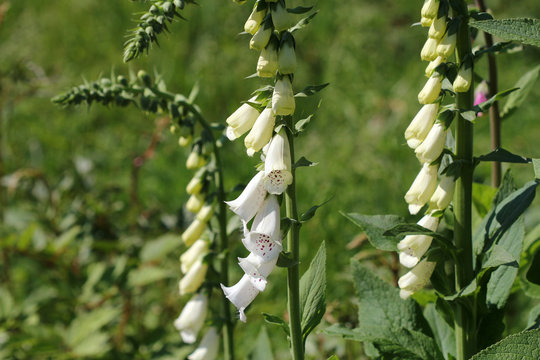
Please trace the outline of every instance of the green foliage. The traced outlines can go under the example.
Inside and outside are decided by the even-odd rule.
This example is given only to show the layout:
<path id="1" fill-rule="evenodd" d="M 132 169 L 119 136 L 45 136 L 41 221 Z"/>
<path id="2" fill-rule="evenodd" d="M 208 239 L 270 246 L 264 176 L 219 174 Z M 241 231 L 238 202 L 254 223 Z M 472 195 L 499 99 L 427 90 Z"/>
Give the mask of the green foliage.
<path id="1" fill-rule="evenodd" d="M 253 360 L 273 360 L 274 356 L 272 350 L 272 345 L 268 336 L 268 334 L 265 326 L 262 326 L 252 351 L 249 355 L 248 359 Z"/>
<path id="2" fill-rule="evenodd" d="M 506 19 L 494 20 L 496 19 L 477 21 L 470 21 L 470 26 L 474 27 L 506 40 L 519 41 L 531 45 L 540 46 L 540 20 L 536 19 L 522 18 L 516 19 Z"/>
<path id="3" fill-rule="evenodd" d="M 540 356 L 540 349 L 537 344 L 540 342 L 540 329 L 527 331 L 512 335 L 507 337 L 498 343 L 480 352 L 471 358 L 471 360 L 537 360 Z"/>
<path id="4" fill-rule="evenodd" d="M 384 235 L 385 232 L 394 226 L 401 224 L 405 222 L 403 218 L 396 215 L 366 215 L 351 213 L 347 214 L 342 212 L 342 215 L 359 227 L 365 232 L 371 244 L 378 249 L 388 251 L 397 251 L 397 244 L 400 240 L 395 236 Z"/>
<path id="5" fill-rule="evenodd" d="M 532 90 L 535 83 L 538 78 L 540 71 L 540 65 L 535 67 L 531 70 L 527 72 L 516 82 L 515 86 L 518 90 L 510 94 L 504 106 L 501 114 L 502 118 L 506 118 L 514 113 L 525 101 L 527 97 Z"/>

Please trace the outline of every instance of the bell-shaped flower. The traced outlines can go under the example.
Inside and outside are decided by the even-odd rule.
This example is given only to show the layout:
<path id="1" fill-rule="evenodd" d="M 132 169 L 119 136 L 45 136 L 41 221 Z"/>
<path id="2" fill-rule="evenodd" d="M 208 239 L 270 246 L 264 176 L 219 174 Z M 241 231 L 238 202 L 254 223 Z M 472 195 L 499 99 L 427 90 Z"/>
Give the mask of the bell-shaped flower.
<path id="1" fill-rule="evenodd" d="M 203 182 L 200 176 L 194 176 L 190 181 L 186 187 L 186 192 L 191 195 L 194 195 L 199 194 L 202 189 L 203 185 Z"/>
<path id="2" fill-rule="evenodd" d="M 260 257 L 252 253 L 251 253 L 245 258 L 238 258 L 240 267 L 244 270 L 245 274 L 250 276 L 251 281 L 254 286 L 260 291 L 264 291 L 267 283 L 267 278 L 274 268 L 277 262 L 278 256 L 274 259 L 267 262 L 262 261 Z"/>
<path id="3" fill-rule="evenodd" d="M 210 220 L 213 214 L 213 206 L 211 205 L 205 205 L 197 214 L 195 219 L 205 223 L 206 223 Z"/>
<path id="4" fill-rule="evenodd" d="M 453 83 L 453 88 L 455 93 L 467 92 L 471 86 L 472 80 L 472 67 L 467 64 L 463 64 L 460 68 L 456 77 Z"/>
<path id="5" fill-rule="evenodd" d="M 202 257 L 201 257 L 190 267 L 188 271 L 179 282 L 179 294 L 182 295 L 188 294 L 197 291 L 204 281 L 206 276 L 208 265 L 204 263 Z"/>
<path id="6" fill-rule="evenodd" d="M 261 208 L 255 217 L 250 232 L 246 234 L 242 241 L 245 247 L 252 253 L 260 257 L 265 262 L 272 260 L 278 257 L 282 249 L 280 234 L 280 208 L 277 199 L 275 195 L 268 195 Z"/>
<path id="7" fill-rule="evenodd" d="M 186 274 L 194 264 L 208 253 L 209 242 L 203 239 L 199 239 L 190 246 L 188 250 L 183 253 L 180 258 L 181 269 L 182 273 Z"/>
<path id="8" fill-rule="evenodd" d="M 437 16 L 440 2 L 439 0 L 425 0 L 421 10 L 421 16 L 427 18 L 433 19 Z"/>
<path id="9" fill-rule="evenodd" d="M 443 78 L 438 73 L 434 73 L 428 80 L 423 88 L 418 95 L 418 100 L 420 104 L 429 104 L 435 102 L 439 96 L 442 86 L 442 82 Z"/>
<path id="10" fill-rule="evenodd" d="M 430 163 L 436 160 L 441 154 L 444 148 L 447 136 L 447 130 L 442 122 L 437 121 L 433 126 L 424 140 L 415 150 L 416 155 L 420 162 L 425 163 Z"/>
<path id="11" fill-rule="evenodd" d="M 179 331 L 183 341 L 186 343 L 191 344 L 195 342 L 198 334 L 204 323 L 206 317 L 208 305 L 208 298 L 204 293 L 199 293 L 191 298 L 185 305 L 177 319 L 175 319 L 174 324 L 175 328 Z"/>
<path id="12" fill-rule="evenodd" d="M 407 143 L 410 148 L 414 149 L 420 145 L 424 140 L 428 134 L 432 127 L 437 116 L 439 108 L 439 103 L 431 103 L 423 106 L 413 119 L 408 127 L 405 132 L 405 136 Z"/>
<path id="13" fill-rule="evenodd" d="M 436 39 L 441 39 L 444 35 L 447 29 L 447 18 L 446 16 L 442 16 L 438 18 L 434 18 L 433 22 L 430 27 L 428 34 L 429 37 Z"/>
<path id="14" fill-rule="evenodd" d="M 203 233 L 206 227 L 206 222 L 200 221 L 199 219 L 195 219 L 183 233 L 181 237 L 184 242 L 186 246 L 191 246 Z"/>
<path id="15" fill-rule="evenodd" d="M 186 209 L 192 213 L 197 213 L 202 207 L 204 203 L 204 197 L 199 194 L 192 194 L 186 203 Z"/>
<path id="16" fill-rule="evenodd" d="M 398 279 L 398 284 L 401 290 L 400 291 L 400 297 L 404 299 L 408 298 L 409 296 L 425 287 L 429 280 L 435 268 L 436 262 L 429 262 L 425 259 L 424 259 L 410 271 Z"/>
<path id="17" fill-rule="evenodd" d="M 438 39 L 433 39 L 435 38 L 428 37 L 421 51 L 421 59 L 425 61 L 432 61 L 436 59 L 437 57 L 437 48 L 439 41 Z"/>
<path id="18" fill-rule="evenodd" d="M 196 151 L 192 151 L 189 155 L 186 161 L 186 168 L 190 170 L 198 169 L 199 168 L 205 165 L 207 161 L 207 159 Z"/>
<path id="19" fill-rule="evenodd" d="M 238 283 L 230 287 L 225 287 L 222 283 L 221 286 L 226 298 L 239 310 L 240 320 L 245 323 L 247 319 L 244 312 L 247 307 L 253 301 L 260 291 L 254 286 L 250 276 L 245 274 Z"/>
<path id="20" fill-rule="evenodd" d="M 291 169 L 292 168 L 290 151 L 288 139 L 284 129 L 280 129 L 279 133 L 275 134 L 270 143 L 265 160 L 264 171 L 265 175 L 264 184 L 267 191 L 271 194 L 279 195 L 283 193 L 293 180 Z"/>
<path id="21" fill-rule="evenodd" d="M 245 222 L 249 222 L 261 208 L 267 193 L 264 184 L 264 171 L 260 171 L 252 178 L 238 198 L 234 200 L 226 202 L 232 211 L 236 214 Z"/>
<path id="22" fill-rule="evenodd" d="M 247 103 L 240 106 L 236 111 L 227 118 L 226 122 L 228 125 L 226 133 L 227 137 L 232 141 L 241 136 L 252 128 L 255 122 L 259 115 L 259 111 L 255 108 Z M 256 103 L 257 96 L 255 96 L 248 100 L 248 102 Z"/>
<path id="23" fill-rule="evenodd" d="M 453 32 L 451 35 L 450 32 L 451 31 L 447 32 L 443 38 L 437 46 L 436 51 L 437 55 L 446 58 L 450 57 L 453 53 L 455 49 L 456 44 L 457 32 Z"/>
<path id="24" fill-rule="evenodd" d="M 294 94 L 289 76 L 283 76 L 276 81 L 272 98 L 272 109 L 275 115 L 290 115 L 294 113 L 295 107 L 295 103 Z"/>
<path id="25" fill-rule="evenodd" d="M 188 360 L 214 360 L 217 358 L 219 347 L 219 336 L 217 331 L 215 327 L 210 327 L 205 334 L 197 348 L 188 356 Z"/>
<path id="26" fill-rule="evenodd" d="M 401 264 L 409 268 L 416 266 L 422 257 L 430 247 L 432 241 L 432 237 L 427 235 L 408 235 L 402 240 L 397 245 L 399 252 L 399 259 Z M 417 224 L 432 231 L 437 230 L 439 219 L 430 215 L 425 215 Z"/>
<path id="27" fill-rule="evenodd" d="M 257 74 L 259 77 L 268 78 L 274 77 L 277 71 L 278 67 L 278 48 L 277 39 L 274 41 L 270 40 L 267 46 L 262 50 L 258 60 L 257 67 Z"/>
<path id="28" fill-rule="evenodd" d="M 292 40 L 292 34 L 290 40 L 283 42 L 279 50 L 278 57 L 278 70 L 280 74 L 293 74 L 296 70 L 297 64 L 295 51 L 294 40 Z"/>
<path id="29" fill-rule="evenodd" d="M 272 20 L 274 27 L 277 31 L 282 31 L 288 29 L 292 25 L 290 15 L 287 11 L 285 7 L 285 3 L 281 1 L 278 1 L 275 6 L 271 6 L 271 14 Z"/>
<path id="30" fill-rule="evenodd" d="M 428 202 L 435 190 L 437 185 L 437 179 L 438 165 L 431 165 L 428 163 L 424 163 L 421 170 L 413 182 L 410 188 L 404 197 L 409 206 L 409 212 L 413 215 L 417 214 L 420 209 Z"/>
<path id="31" fill-rule="evenodd" d="M 432 76 L 436 68 L 445 61 L 445 58 L 438 56 L 437 58 L 429 63 L 425 70 L 425 73 L 428 78 Z"/>
<path id="32" fill-rule="evenodd" d="M 253 9 L 250 15 L 244 25 L 244 31 L 250 34 L 254 35 L 260 27 L 263 20 L 266 15 L 267 11 L 267 7 L 265 6 L 264 2 L 258 1 L 255 4 Z"/>
<path id="33" fill-rule="evenodd" d="M 271 19 L 268 16 L 267 18 L 253 36 L 250 41 L 250 49 L 260 50 L 264 49 L 267 45 L 269 41 L 273 31 L 273 27 Z"/>
<path id="34" fill-rule="evenodd" d="M 245 137 L 244 141 L 247 151 L 248 156 L 253 156 L 254 153 L 258 151 L 268 143 L 271 139 L 275 123 L 275 117 L 274 113 L 271 108 L 265 108 L 256 120 L 249 134 Z"/>
<path id="35" fill-rule="evenodd" d="M 454 192 L 455 186 L 455 181 L 454 177 L 450 176 L 443 175 L 438 186 L 429 201 L 429 206 L 430 210 L 442 210 L 446 209 L 452 200 Z"/>

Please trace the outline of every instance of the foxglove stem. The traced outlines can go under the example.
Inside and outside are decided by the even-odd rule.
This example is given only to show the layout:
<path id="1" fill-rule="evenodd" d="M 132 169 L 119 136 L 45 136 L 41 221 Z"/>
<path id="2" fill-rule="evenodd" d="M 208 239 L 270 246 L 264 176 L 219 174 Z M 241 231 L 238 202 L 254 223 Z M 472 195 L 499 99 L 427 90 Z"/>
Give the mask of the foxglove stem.
<path id="1" fill-rule="evenodd" d="M 295 170 L 292 166 L 292 183 L 288 186 L 285 194 L 286 210 L 286 216 L 293 220 L 290 228 L 287 234 L 287 241 L 288 251 L 291 253 L 292 261 L 296 264 L 288 268 L 288 307 L 290 322 L 290 336 L 292 348 L 292 360 L 303 360 L 304 356 L 303 341 L 301 323 L 299 286 L 299 254 L 300 246 L 299 231 L 300 231 L 296 199 L 295 185 L 296 183 Z M 287 116 L 287 122 L 288 126 L 286 131 L 290 150 L 291 161 L 294 165 L 294 136 L 289 129 L 293 129 L 294 125 L 291 116 Z"/>
<path id="2" fill-rule="evenodd" d="M 461 254 L 455 261 L 456 291 L 463 289 L 473 278 L 472 229 L 472 197 L 473 163 L 473 124 L 459 115 L 456 124 L 456 159 L 463 162 L 461 176 L 457 179 L 454 197 L 454 242 Z M 456 303 L 455 317 L 456 350 L 457 360 L 469 359 L 475 352 L 476 345 L 475 336 L 475 316 L 467 308 L 466 304 Z M 466 15 L 465 13 L 458 30 L 456 49 L 456 58 L 459 66 L 471 53 L 471 43 L 470 32 Z M 474 86 L 470 86 L 468 91 L 456 94 L 457 104 L 458 109 L 470 109 L 473 105 L 473 96 Z M 466 0 L 460 0 L 462 7 L 466 9 L 467 5 Z"/>

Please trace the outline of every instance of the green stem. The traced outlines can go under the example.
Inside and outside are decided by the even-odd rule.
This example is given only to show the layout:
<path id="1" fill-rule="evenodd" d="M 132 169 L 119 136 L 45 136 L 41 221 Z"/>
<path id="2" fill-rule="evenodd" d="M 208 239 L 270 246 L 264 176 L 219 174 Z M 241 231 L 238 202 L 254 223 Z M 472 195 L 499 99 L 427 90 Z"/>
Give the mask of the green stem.
<path id="1" fill-rule="evenodd" d="M 300 244 L 299 237 L 300 225 L 298 217 L 295 186 L 296 182 L 295 170 L 293 166 L 292 170 L 293 182 L 289 185 L 285 194 L 286 210 L 286 216 L 293 220 L 291 227 L 287 235 L 288 250 L 291 254 L 292 260 L 296 264 L 288 268 L 288 306 L 290 326 L 290 336 L 292 348 L 292 360 L 304 360 L 303 340 L 301 324 L 300 304 L 299 283 L 299 256 Z M 292 163 L 294 164 L 294 136 L 290 130 L 293 128 L 292 117 L 289 117 L 288 121 L 289 129 L 287 129 L 287 135 L 289 143 Z"/>
<path id="2" fill-rule="evenodd" d="M 460 255 L 455 264 L 455 271 L 456 291 L 460 290 L 473 280 L 472 227 L 472 192 L 473 170 L 473 124 L 459 115 L 457 119 L 456 130 L 456 157 L 458 161 L 463 161 L 461 176 L 457 179 L 454 200 L 454 238 L 456 247 L 460 250 Z M 464 303 L 457 303 L 455 313 L 455 330 L 457 354 L 457 360 L 466 360 L 475 353 L 475 325 L 471 315 Z M 467 18 L 463 16 L 457 35 L 456 56 L 458 67 L 471 53 L 471 38 Z M 473 93 L 474 87 L 472 83 L 468 92 L 456 94 L 458 109 L 471 109 L 473 105 Z M 463 7 L 467 8 L 465 0 L 461 0 Z"/>

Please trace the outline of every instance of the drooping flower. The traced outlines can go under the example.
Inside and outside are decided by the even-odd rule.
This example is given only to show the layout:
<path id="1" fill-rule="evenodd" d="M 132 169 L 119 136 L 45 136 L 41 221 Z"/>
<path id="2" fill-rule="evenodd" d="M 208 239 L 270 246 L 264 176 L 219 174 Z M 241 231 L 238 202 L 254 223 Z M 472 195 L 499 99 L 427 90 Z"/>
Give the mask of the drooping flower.
<path id="1" fill-rule="evenodd" d="M 424 140 L 415 150 L 416 155 L 420 162 L 425 163 L 430 163 L 436 160 L 441 154 L 444 148 L 446 140 L 447 134 L 447 130 L 442 122 L 437 121 L 433 126 Z"/>
<path id="2" fill-rule="evenodd" d="M 446 16 L 442 16 L 434 19 L 433 22 L 430 27 L 428 34 L 429 37 L 437 39 L 441 39 L 445 33 L 447 28 L 447 18 Z"/>
<path id="3" fill-rule="evenodd" d="M 488 92 L 487 85 L 485 81 L 482 81 L 477 87 L 475 91 L 475 93 L 474 106 L 478 105 L 488 100 L 487 96 Z M 483 116 L 483 112 L 481 112 L 477 113 L 478 118 L 479 117 Z"/>
<path id="4" fill-rule="evenodd" d="M 444 58 L 447 58 L 451 56 L 455 49 L 456 44 L 457 32 L 450 33 L 450 31 L 445 34 L 445 35 L 438 45 L 436 49 L 436 53 L 440 56 Z"/>
<path id="5" fill-rule="evenodd" d="M 252 128 L 255 122 L 259 115 L 259 111 L 254 107 L 247 103 L 240 106 L 236 111 L 227 118 L 226 122 L 228 125 L 226 133 L 228 138 L 232 141 L 241 136 Z M 247 102 L 256 103 L 257 95 L 248 100 Z"/>
<path id="6" fill-rule="evenodd" d="M 204 197 L 199 194 L 192 194 L 186 203 L 186 209 L 191 212 L 193 213 L 197 213 L 202 207 L 204 203 Z"/>
<path id="7" fill-rule="evenodd" d="M 196 218 L 196 219 L 202 222 L 207 223 L 210 219 L 213 214 L 213 206 L 211 205 L 206 205 L 197 213 Z"/>
<path id="8" fill-rule="evenodd" d="M 409 268 L 416 266 L 422 257 L 430 247 L 432 241 L 432 237 L 427 235 L 408 235 L 402 240 L 397 245 L 399 252 L 399 259 L 401 264 Z M 425 215 L 417 224 L 432 231 L 437 230 L 439 219 L 430 215 Z"/>
<path id="9" fill-rule="evenodd" d="M 404 197 L 409 206 L 409 212 L 413 215 L 415 214 L 428 202 L 435 190 L 437 185 L 437 177 L 438 165 L 431 165 L 428 163 L 424 163 L 421 170 L 413 182 L 410 188 Z"/>
<path id="10" fill-rule="evenodd" d="M 428 37 L 421 51 L 421 59 L 425 61 L 432 61 L 436 59 L 437 57 L 437 47 L 439 42 L 438 39 Z"/>
<path id="11" fill-rule="evenodd" d="M 438 73 L 434 73 L 428 80 L 423 88 L 418 95 L 418 100 L 420 104 L 427 104 L 435 102 L 439 96 L 442 86 L 442 77 Z"/>
<path id="12" fill-rule="evenodd" d="M 251 231 L 246 234 L 242 241 L 245 247 L 252 253 L 260 257 L 265 262 L 272 260 L 278 257 L 282 249 L 280 234 L 280 208 L 275 195 L 268 195 L 261 208 L 255 217 L 252 226 Z"/>
<path id="13" fill-rule="evenodd" d="M 421 10 L 421 16 L 423 17 L 432 19 L 436 17 L 438 13 L 439 5 L 439 0 L 425 0 Z"/>
<path id="14" fill-rule="evenodd" d="M 459 93 L 468 91 L 471 85 L 472 81 L 472 66 L 468 65 L 469 64 L 465 64 L 461 66 L 455 79 L 453 85 L 454 92 Z"/>
<path id="15" fill-rule="evenodd" d="M 455 186 L 455 179 L 451 176 L 447 176 L 443 175 L 438 186 L 437 187 L 429 202 L 429 206 L 430 210 L 442 210 L 446 209 L 452 200 L 454 192 Z"/>
<path id="16" fill-rule="evenodd" d="M 424 105 L 413 119 L 408 127 L 405 132 L 405 137 L 410 148 L 414 149 L 423 142 L 432 127 L 437 116 L 439 107 L 439 103 L 433 103 L 431 104 Z"/>
<path id="17" fill-rule="evenodd" d="M 203 260 L 201 256 L 189 269 L 179 282 L 179 294 L 182 295 L 188 294 L 197 291 L 204 281 L 208 267 L 208 266 Z"/>
<path id="18" fill-rule="evenodd" d="M 408 298 L 409 296 L 425 287 L 429 280 L 435 268 L 436 262 L 430 262 L 424 259 L 410 271 L 398 279 L 398 284 L 401 290 L 400 291 L 400 297 L 404 299 Z"/>
<path id="19" fill-rule="evenodd" d="M 250 41 L 250 49 L 260 50 L 259 51 L 266 47 L 269 41 L 273 31 L 273 27 L 271 18 L 267 16 L 267 18 L 259 28 L 253 36 Z"/>
<path id="20" fill-rule="evenodd" d="M 215 327 L 210 327 L 205 334 L 197 348 L 187 357 L 190 360 L 215 360 L 217 356 L 219 348 L 219 338 L 218 333 Z"/>
<path id="21" fill-rule="evenodd" d="M 191 195 L 194 195 L 199 194 L 202 189 L 203 185 L 203 182 L 200 176 L 194 176 L 190 181 L 186 187 L 186 192 Z"/>
<path id="22" fill-rule="evenodd" d="M 258 294 L 259 290 L 254 286 L 250 276 L 245 274 L 238 283 L 230 287 L 225 287 L 222 283 L 221 286 L 226 298 L 239 310 L 240 320 L 245 323 L 247 319 L 244 311 L 255 298 Z"/>
<path id="23" fill-rule="evenodd" d="M 252 253 L 251 253 L 245 258 L 238 258 L 240 267 L 244 270 L 245 274 L 250 276 L 250 279 L 253 285 L 260 291 L 264 291 L 267 283 L 267 278 L 274 268 L 277 262 L 278 257 L 274 258 L 274 259 L 267 262 L 262 261 L 262 258 Z"/>
<path id="24" fill-rule="evenodd" d="M 294 39 L 290 33 L 284 33 L 290 35 L 287 35 L 287 41 L 283 42 L 279 50 L 278 57 L 278 70 L 280 74 L 291 74 L 295 72 L 297 64 L 295 50 Z M 286 35 L 282 35 L 282 39 L 283 37 Z"/>
<path id="25" fill-rule="evenodd" d="M 425 70 L 425 73 L 427 77 L 431 77 L 433 74 L 436 68 L 445 61 L 445 58 L 438 56 L 437 58 L 429 63 Z"/>
<path id="26" fill-rule="evenodd" d="M 262 206 L 267 193 L 264 186 L 264 171 L 261 171 L 253 177 L 239 197 L 234 200 L 226 202 L 232 211 L 240 217 L 243 221 L 248 222 L 252 219 Z"/>
<path id="27" fill-rule="evenodd" d="M 174 322 L 175 328 L 179 331 L 183 341 L 186 343 L 191 344 L 195 342 L 198 334 L 204 323 L 206 317 L 208 304 L 208 297 L 202 293 L 198 293 L 189 300 L 184 307 L 178 317 Z"/>
<path id="28" fill-rule="evenodd" d="M 182 273 L 187 273 L 192 266 L 201 258 L 208 253 L 209 242 L 203 239 L 199 239 L 190 246 L 188 250 L 183 253 L 180 257 L 181 269 Z"/>
<path id="29" fill-rule="evenodd" d="M 291 25 L 291 18 L 284 5 L 284 2 L 278 1 L 275 6 L 271 6 L 271 11 L 272 21 L 274 26 L 277 31 L 282 31 L 288 29 Z"/>
<path id="30" fill-rule="evenodd" d="M 283 76 L 277 80 L 275 85 L 274 90 L 272 97 L 272 109 L 275 115 L 290 115 L 294 113 L 295 107 L 295 103 L 294 94 L 289 76 Z"/>
<path id="31" fill-rule="evenodd" d="M 207 161 L 207 159 L 196 151 L 192 151 L 189 155 L 186 161 L 186 167 L 188 170 L 192 170 L 197 169 L 205 165 Z"/>
<path id="32" fill-rule="evenodd" d="M 274 77 L 277 71 L 278 67 L 278 48 L 277 39 L 274 37 L 272 37 L 267 46 L 262 50 L 258 60 L 257 67 L 257 75 L 260 77 L 269 78 Z"/>
<path id="33" fill-rule="evenodd" d="M 263 20 L 266 15 L 267 9 L 265 5 L 264 1 L 257 1 L 255 4 L 253 9 L 244 26 L 244 30 L 249 34 L 254 35 L 260 27 Z"/>
<path id="34" fill-rule="evenodd" d="M 256 120 L 249 134 L 245 137 L 244 141 L 247 151 L 248 156 L 253 156 L 254 153 L 258 151 L 263 147 L 270 141 L 275 123 L 275 115 L 271 108 L 265 108 Z"/>
<path id="35" fill-rule="evenodd" d="M 281 129 L 271 140 L 265 160 L 265 165 L 264 169 L 265 177 L 264 182 L 266 190 L 271 194 L 277 195 L 282 194 L 285 190 L 292 182 L 293 178 L 291 170 L 291 158 L 289 144 L 285 130 Z"/>
<path id="36" fill-rule="evenodd" d="M 199 219 L 195 219 L 183 233 L 181 237 L 184 242 L 186 246 L 191 246 L 203 233 L 206 227 L 206 222 L 200 221 Z"/>

